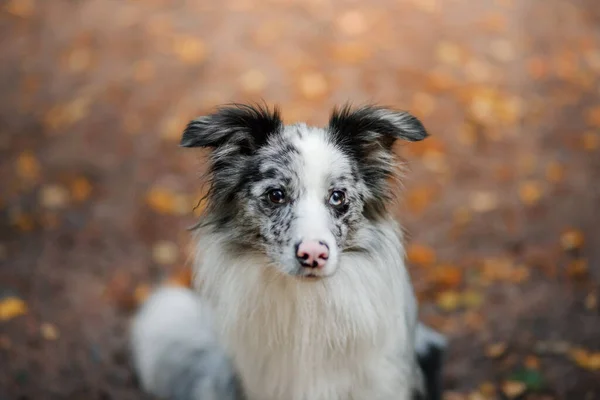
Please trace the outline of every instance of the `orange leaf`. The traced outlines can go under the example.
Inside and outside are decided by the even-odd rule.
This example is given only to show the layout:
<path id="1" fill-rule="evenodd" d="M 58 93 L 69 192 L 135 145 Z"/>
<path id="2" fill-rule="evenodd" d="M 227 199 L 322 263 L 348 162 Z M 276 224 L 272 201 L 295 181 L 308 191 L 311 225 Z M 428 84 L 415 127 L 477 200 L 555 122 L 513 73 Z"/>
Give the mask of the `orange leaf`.
<path id="1" fill-rule="evenodd" d="M 585 242 L 584 234 L 580 230 L 572 229 L 568 229 L 562 233 L 560 239 L 561 247 L 566 251 L 568 251 L 582 248 Z"/>
<path id="2" fill-rule="evenodd" d="M 436 255 L 433 249 L 425 245 L 414 243 L 409 245 L 407 252 L 407 258 L 409 262 L 417 265 L 424 266 L 428 266 L 436 262 Z"/>

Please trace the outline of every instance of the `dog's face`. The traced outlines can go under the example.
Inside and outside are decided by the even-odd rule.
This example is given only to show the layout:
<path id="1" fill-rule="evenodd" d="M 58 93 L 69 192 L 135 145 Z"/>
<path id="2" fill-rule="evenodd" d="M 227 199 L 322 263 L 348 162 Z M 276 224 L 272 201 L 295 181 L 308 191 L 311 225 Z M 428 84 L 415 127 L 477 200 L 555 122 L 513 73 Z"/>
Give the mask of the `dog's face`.
<path id="1" fill-rule="evenodd" d="M 277 111 L 270 112 L 266 109 L 240 105 L 221 109 L 217 113 L 191 121 L 184 133 L 181 144 L 185 147 L 212 147 L 210 176 L 211 182 L 205 223 L 229 236 L 231 245 L 242 251 L 258 251 L 268 256 L 272 266 L 287 275 L 308 278 L 329 276 L 335 272 L 342 252 L 360 248 L 353 235 L 361 225 L 383 216 L 389 195 L 388 179 L 394 172 L 392 145 L 397 138 L 414 141 L 424 139 L 427 135 L 421 123 L 408 113 L 367 106 L 352 112 L 348 107 L 334 112 L 326 128 L 309 127 L 303 124 L 284 126 Z"/>

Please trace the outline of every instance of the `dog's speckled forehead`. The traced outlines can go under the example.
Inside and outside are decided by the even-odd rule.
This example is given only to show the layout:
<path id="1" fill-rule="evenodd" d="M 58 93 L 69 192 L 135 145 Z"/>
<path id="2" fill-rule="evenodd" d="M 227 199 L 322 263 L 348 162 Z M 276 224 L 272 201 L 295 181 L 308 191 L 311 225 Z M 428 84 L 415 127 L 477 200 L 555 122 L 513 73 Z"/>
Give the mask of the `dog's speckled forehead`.
<path id="1" fill-rule="evenodd" d="M 330 160 L 326 165 L 347 162 L 352 164 L 352 174 L 366 184 L 369 190 L 367 198 L 373 199 L 375 203 L 384 203 L 390 196 L 386 181 L 394 172 L 394 156 L 391 147 L 396 140 L 418 141 L 427 137 L 427 133 L 419 120 L 407 112 L 372 106 L 365 106 L 354 110 L 346 106 L 333 111 L 328 124 L 322 128 L 311 127 L 304 124 L 284 125 L 277 107 L 272 111 L 265 107 L 244 105 L 234 105 L 220 108 L 215 113 L 192 120 L 183 132 L 181 147 L 203 147 L 212 149 L 210 172 L 212 202 L 222 204 L 231 203 L 238 192 L 247 187 L 246 183 L 256 181 L 276 172 L 278 167 L 285 166 L 291 167 L 293 160 L 303 158 L 293 156 L 300 152 L 318 158 Z M 338 172 L 344 168 L 334 168 Z M 314 169 L 308 173 L 318 173 Z"/>

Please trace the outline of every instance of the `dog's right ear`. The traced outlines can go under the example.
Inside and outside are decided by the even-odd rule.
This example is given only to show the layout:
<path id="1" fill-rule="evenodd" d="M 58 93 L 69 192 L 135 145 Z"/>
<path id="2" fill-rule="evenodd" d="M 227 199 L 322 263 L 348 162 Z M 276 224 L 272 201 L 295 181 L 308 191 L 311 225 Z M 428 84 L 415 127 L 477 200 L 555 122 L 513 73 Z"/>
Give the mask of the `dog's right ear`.
<path id="1" fill-rule="evenodd" d="M 283 125 L 279 111 L 276 107 L 271 111 L 265 106 L 254 106 L 239 104 L 235 104 L 219 108 L 216 113 L 198 118 L 189 123 L 183 133 L 180 146 L 185 147 L 200 147 L 217 148 L 225 144 L 239 146 L 240 150 L 249 152 L 255 150 L 266 142 L 271 135 L 280 131 Z"/>

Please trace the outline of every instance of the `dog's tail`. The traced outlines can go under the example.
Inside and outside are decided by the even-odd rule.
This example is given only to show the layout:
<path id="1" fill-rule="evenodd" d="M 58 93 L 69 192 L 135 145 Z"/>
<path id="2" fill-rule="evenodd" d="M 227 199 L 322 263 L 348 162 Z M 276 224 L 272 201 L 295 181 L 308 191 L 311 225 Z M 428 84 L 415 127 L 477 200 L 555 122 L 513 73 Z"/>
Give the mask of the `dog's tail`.
<path id="1" fill-rule="evenodd" d="M 419 323 L 416 330 L 415 347 L 418 362 L 423 372 L 428 400 L 441 400 L 442 396 L 442 367 L 444 355 L 447 347 L 447 339 L 442 334 L 423 324 Z"/>
<path id="2" fill-rule="evenodd" d="M 177 287 L 163 287 L 153 293 L 134 318 L 131 333 L 131 342 L 134 366 L 144 390 L 158 397 L 173 400 L 241 400 L 245 398 L 239 379 L 231 361 L 219 345 L 213 329 L 211 313 L 209 309 L 191 290 Z"/>

